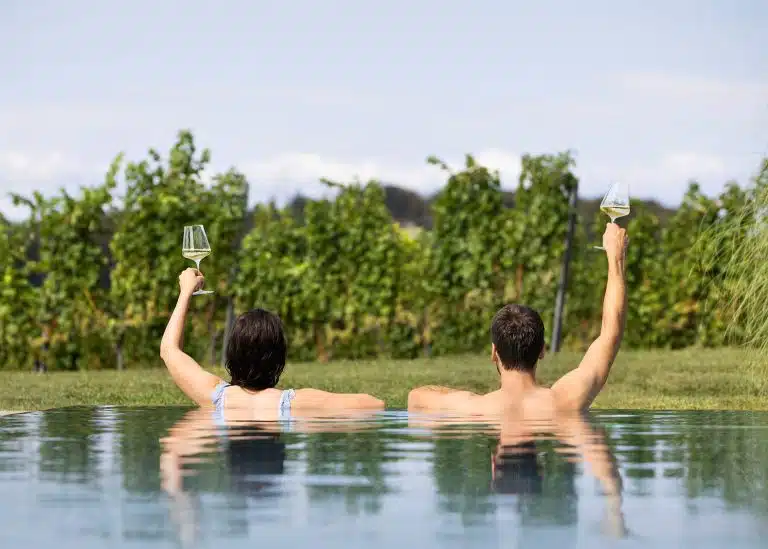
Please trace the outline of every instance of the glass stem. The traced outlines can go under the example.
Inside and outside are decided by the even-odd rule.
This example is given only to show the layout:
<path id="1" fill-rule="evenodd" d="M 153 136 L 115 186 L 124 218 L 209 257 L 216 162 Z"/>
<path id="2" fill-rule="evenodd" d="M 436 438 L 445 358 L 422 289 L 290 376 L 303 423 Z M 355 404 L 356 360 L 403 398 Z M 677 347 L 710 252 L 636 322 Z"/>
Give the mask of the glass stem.
<path id="1" fill-rule="evenodd" d="M 196 268 L 199 273 L 200 260 L 196 260 Z"/>

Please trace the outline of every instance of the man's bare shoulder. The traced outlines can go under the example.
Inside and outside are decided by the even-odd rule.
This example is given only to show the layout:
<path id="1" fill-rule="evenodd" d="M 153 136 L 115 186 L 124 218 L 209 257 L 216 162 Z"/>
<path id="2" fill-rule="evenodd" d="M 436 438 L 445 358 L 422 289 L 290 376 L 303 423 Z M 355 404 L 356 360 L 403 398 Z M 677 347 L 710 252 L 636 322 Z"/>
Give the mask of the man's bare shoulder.
<path id="1" fill-rule="evenodd" d="M 411 390 L 408 397 L 408 410 L 463 412 L 469 412 L 476 404 L 478 399 L 483 397 L 470 391 L 438 386 L 422 386 Z"/>
<path id="2" fill-rule="evenodd" d="M 552 389 L 545 387 L 539 387 L 535 390 L 525 395 L 520 404 L 526 416 L 534 415 L 538 416 L 543 415 L 549 416 L 557 411 L 558 407 L 557 395 Z"/>

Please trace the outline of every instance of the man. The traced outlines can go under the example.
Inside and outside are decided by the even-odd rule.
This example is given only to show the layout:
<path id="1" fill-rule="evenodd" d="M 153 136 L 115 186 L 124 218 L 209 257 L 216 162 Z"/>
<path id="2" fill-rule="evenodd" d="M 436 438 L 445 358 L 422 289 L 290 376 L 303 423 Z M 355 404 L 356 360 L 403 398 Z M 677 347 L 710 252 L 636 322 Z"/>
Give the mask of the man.
<path id="1" fill-rule="evenodd" d="M 484 414 L 517 411 L 530 420 L 537 416 L 548 417 L 553 413 L 585 410 L 589 407 L 604 385 L 619 349 L 624 329 L 626 310 L 625 258 L 628 239 L 625 230 L 613 223 L 608 223 L 603 236 L 603 243 L 608 261 L 608 276 L 604 299 L 602 325 L 599 337 L 592 343 L 578 367 L 562 377 L 551 388 L 539 387 L 535 378 L 537 363 L 544 355 L 544 327 L 538 312 L 522 305 L 507 305 L 497 312 L 491 326 L 491 358 L 499 371 L 501 385 L 500 389 L 484 395 L 441 387 L 429 386 L 417 388 L 411 391 L 408 398 L 408 410 L 441 411 Z"/>

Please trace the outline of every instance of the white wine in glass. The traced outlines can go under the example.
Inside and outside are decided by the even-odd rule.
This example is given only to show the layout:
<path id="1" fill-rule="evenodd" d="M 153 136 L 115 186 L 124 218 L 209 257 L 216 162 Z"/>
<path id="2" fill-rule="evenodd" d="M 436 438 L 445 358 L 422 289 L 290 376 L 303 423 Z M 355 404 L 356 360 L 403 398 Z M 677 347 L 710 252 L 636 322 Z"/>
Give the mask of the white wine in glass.
<path id="1" fill-rule="evenodd" d="M 614 183 L 609 189 L 602 201 L 600 207 L 601 211 L 610 217 L 612 224 L 617 219 L 629 215 L 630 211 L 630 205 L 628 185 L 620 183 Z M 602 246 L 594 246 L 595 249 L 605 250 Z"/>
<path id="2" fill-rule="evenodd" d="M 182 250 L 183 257 L 190 260 L 195 261 L 197 270 L 200 271 L 200 261 L 211 254 L 211 248 L 203 225 L 184 226 Z M 214 291 L 204 290 L 198 290 L 191 295 L 211 294 Z"/>

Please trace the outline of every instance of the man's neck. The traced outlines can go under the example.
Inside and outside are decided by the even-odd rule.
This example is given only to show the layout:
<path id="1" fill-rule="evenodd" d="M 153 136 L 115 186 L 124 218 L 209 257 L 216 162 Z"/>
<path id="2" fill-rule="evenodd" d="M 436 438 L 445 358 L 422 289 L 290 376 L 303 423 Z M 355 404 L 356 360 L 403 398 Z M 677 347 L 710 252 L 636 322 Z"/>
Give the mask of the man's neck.
<path id="1" fill-rule="evenodd" d="M 501 390 L 506 393 L 521 394 L 537 388 L 538 386 L 536 382 L 534 372 L 526 372 L 515 370 L 507 370 L 500 368 L 500 378 Z"/>

